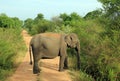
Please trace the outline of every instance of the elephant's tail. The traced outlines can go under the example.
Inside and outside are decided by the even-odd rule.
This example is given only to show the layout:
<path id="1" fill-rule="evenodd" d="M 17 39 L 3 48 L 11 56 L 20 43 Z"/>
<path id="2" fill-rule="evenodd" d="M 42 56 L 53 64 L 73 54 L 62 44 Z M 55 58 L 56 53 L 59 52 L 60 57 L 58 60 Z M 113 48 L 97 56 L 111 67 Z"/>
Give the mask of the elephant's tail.
<path id="1" fill-rule="evenodd" d="M 30 63 L 32 66 L 32 57 L 31 50 L 32 52 L 31 48 L 31 44 L 30 42 L 29 49 L 30 59 Z"/>

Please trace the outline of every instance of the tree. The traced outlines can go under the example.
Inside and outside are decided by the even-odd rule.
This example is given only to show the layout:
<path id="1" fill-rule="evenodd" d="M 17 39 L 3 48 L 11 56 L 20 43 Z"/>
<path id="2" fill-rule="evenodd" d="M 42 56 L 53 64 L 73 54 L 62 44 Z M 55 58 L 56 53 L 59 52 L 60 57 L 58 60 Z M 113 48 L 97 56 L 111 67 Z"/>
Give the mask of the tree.
<path id="1" fill-rule="evenodd" d="M 19 18 L 15 17 L 12 18 L 12 19 L 14 22 L 14 28 L 19 28 L 23 26 L 23 21 L 19 20 Z"/>
<path id="2" fill-rule="evenodd" d="M 20 19 L 19 21 L 19 18 L 15 17 L 13 18 L 9 17 L 5 14 L 0 14 L 0 27 L 7 28 L 15 28 L 22 27 L 23 23 Z"/>
<path id="3" fill-rule="evenodd" d="M 87 13 L 84 17 L 86 19 L 95 19 L 101 16 L 102 14 L 102 10 L 100 9 L 98 9 Z"/>
<path id="4" fill-rule="evenodd" d="M 74 12 L 70 14 L 71 20 L 80 20 L 82 18 L 75 12 Z"/>
<path id="5" fill-rule="evenodd" d="M 24 27 L 28 29 L 30 31 L 31 31 L 33 24 L 34 20 L 33 22 L 33 19 L 29 18 L 25 20 L 24 23 Z"/>
<path id="6" fill-rule="evenodd" d="M 37 25 L 36 30 L 37 28 L 37 33 L 43 33 L 47 31 L 53 31 L 54 29 L 54 25 L 51 21 L 45 20 L 40 21 Z"/>
<path id="7" fill-rule="evenodd" d="M 14 26 L 14 21 L 9 17 L 5 14 L 1 14 L 0 17 L 0 27 L 6 28 L 10 28 Z"/>
<path id="8" fill-rule="evenodd" d="M 60 17 L 63 21 L 70 21 L 71 20 L 69 15 L 68 15 L 66 13 L 60 14 L 59 18 Z"/>
<path id="9" fill-rule="evenodd" d="M 68 14 L 64 13 L 62 15 L 61 13 L 59 17 L 63 20 L 63 24 L 65 25 L 69 25 L 71 20 L 71 18 Z"/>
<path id="10" fill-rule="evenodd" d="M 116 17 L 120 15 L 120 1 L 118 0 L 97 0 L 100 1 L 103 5 L 103 9 L 104 7 L 105 12 L 108 16 L 114 18 L 112 17 Z"/>
<path id="11" fill-rule="evenodd" d="M 63 20 L 60 18 L 56 16 L 57 17 L 52 17 L 51 21 L 57 26 L 61 26 L 63 24 Z"/>
<path id="12" fill-rule="evenodd" d="M 71 25 L 72 22 L 76 22 L 81 20 L 82 18 L 75 12 L 74 12 L 69 15 L 65 13 L 59 15 L 61 16 L 58 16 L 62 19 L 65 26 L 70 25 Z"/>
<path id="13" fill-rule="evenodd" d="M 120 28 L 120 0 L 97 0 L 100 1 L 103 5 L 105 16 L 105 17 L 109 19 L 110 20 L 106 23 L 110 23 L 108 24 L 107 24 L 109 28 L 107 29 L 111 29 L 108 31 L 115 30 L 119 30 Z"/>
<path id="14" fill-rule="evenodd" d="M 44 15 L 41 13 L 40 12 L 34 20 L 35 23 L 38 23 L 39 21 L 44 19 Z"/>

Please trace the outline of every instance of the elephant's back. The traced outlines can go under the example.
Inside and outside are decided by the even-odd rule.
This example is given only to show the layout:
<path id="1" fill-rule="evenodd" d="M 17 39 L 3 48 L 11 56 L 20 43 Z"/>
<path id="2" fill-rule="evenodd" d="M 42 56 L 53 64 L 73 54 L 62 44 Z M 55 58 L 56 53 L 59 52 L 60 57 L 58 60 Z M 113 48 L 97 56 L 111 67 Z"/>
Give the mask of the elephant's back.
<path id="1" fill-rule="evenodd" d="M 60 39 L 61 35 L 62 34 L 56 33 L 48 32 L 50 33 L 41 33 L 40 36 L 50 38 Z"/>

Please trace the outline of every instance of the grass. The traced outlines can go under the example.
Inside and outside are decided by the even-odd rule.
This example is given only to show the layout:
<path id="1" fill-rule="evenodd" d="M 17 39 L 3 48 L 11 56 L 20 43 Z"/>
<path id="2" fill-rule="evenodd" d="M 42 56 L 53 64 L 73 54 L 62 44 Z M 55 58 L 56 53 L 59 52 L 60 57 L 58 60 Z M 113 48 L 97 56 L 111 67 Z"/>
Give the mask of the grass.
<path id="1" fill-rule="evenodd" d="M 69 73 L 72 77 L 71 76 L 72 80 L 73 81 L 94 81 L 94 78 L 93 80 L 92 76 L 89 75 L 85 73 L 86 72 L 72 70 L 72 71 L 69 72 Z"/>
<path id="2" fill-rule="evenodd" d="M 20 62 L 21 61 L 17 59 L 19 58 L 23 58 L 23 57 L 25 53 L 26 49 L 23 39 L 21 35 L 21 30 L 19 29 L 4 29 L 4 31 L 1 27 L 0 29 L 0 80 L 4 81 L 6 78 L 7 77 L 11 75 L 14 71 L 14 70 L 18 65 Z"/>

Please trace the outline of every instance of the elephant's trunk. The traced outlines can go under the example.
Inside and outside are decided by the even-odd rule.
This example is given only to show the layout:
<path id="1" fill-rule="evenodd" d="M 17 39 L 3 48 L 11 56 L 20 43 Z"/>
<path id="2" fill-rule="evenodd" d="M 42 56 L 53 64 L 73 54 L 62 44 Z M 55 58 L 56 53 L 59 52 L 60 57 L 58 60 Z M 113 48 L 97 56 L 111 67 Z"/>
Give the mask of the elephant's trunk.
<path id="1" fill-rule="evenodd" d="M 76 49 L 77 53 L 77 66 L 79 70 L 80 68 L 80 43 L 78 41 Z"/>

